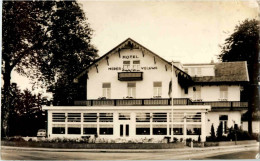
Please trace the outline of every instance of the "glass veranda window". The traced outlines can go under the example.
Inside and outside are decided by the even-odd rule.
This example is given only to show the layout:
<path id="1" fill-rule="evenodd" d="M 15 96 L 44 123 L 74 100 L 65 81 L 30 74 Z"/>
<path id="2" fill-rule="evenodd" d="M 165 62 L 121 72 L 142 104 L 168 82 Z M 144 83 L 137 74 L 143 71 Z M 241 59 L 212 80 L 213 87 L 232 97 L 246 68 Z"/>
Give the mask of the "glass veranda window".
<path id="1" fill-rule="evenodd" d="M 65 122 L 65 113 L 53 113 L 52 116 L 52 122 Z"/>
<path id="2" fill-rule="evenodd" d="M 81 122 L 81 113 L 68 113 L 68 122 Z"/>
<path id="3" fill-rule="evenodd" d="M 136 122 L 150 122 L 150 113 L 136 113 Z"/>
<path id="4" fill-rule="evenodd" d="M 137 124 L 136 127 L 136 135 L 150 135 L 150 124 Z"/>
<path id="5" fill-rule="evenodd" d="M 97 122 L 97 113 L 85 113 L 83 114 L 84 120 L 84 122 Z"/>
<path id="6" fill-rule="evenodd" d="M 93 134 L 91 135 L 95 134 L 93 135 L 97 134 L 97 125 L 95 124 L 83 124 L 83 134 Z"/>
<path id="7" fill-rule="evenodd" d="M 100 113 L 99 116 L 99 122 L 113 122 L 113 113 Z"/>
<path id="8" fill-rule="evenodd" d="M 65 124 L 53 124 L 52 127 L 52 134 L 65 134 Z"/>
<path id="9" fill-rule="evenodd" d="M 112 98 L 111 97 L 111 84 L 109 83 L 103 83 L 102 86 L 103 92 L 102 97 L 104 97 L 108 99 Z"/>

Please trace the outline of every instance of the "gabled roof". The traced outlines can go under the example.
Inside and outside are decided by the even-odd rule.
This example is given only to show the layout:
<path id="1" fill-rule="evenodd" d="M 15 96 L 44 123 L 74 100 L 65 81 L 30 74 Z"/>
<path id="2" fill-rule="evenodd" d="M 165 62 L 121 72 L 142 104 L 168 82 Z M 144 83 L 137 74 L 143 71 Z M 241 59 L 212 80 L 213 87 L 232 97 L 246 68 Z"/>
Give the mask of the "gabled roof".
<path id="1" fill-rule="evenodd" d="M 248 82 L 249 80 L 247 66 L 247 65 L 246 61 L 240 61 L 236 62 L 230 62 L 214 63 L 215 67 L 215 76 L 194 77 L 192 77 L 192 78 L 194 82 L 201 82 L 199 83 L 208 82 Z"/>
<path id="2" fill-rule="evenodd" d="M 85 74 L 86 74 L 89 69 L 95 65 L 97 65 L 98 62 L 104 59 L 106 59 L 108 58 L 110 54 L 120 54 L 120 52 L 121 50 L 126 48 L 139 49 L 141 50 L 143 54 L 148 53 L 149 53 L 155 56 L 155 57 L 160 59 L 166 63 L 171 66 L 171 62 L 169 62 L 153 52 L 148 49 L 135 41 L 133 39 L 129 38 L 127 39 L 118 45 L 95 61 L 85 69 L 78 75 L 75 77 L 74 82 L 77 82 L 78 79 Z M 174 69 L 175 67 L 175 72 L 182 75 L 183 76 L 189 79 L 191 79 L 191 77 L 186 73 L 177 67 L 173 65 Z"/>

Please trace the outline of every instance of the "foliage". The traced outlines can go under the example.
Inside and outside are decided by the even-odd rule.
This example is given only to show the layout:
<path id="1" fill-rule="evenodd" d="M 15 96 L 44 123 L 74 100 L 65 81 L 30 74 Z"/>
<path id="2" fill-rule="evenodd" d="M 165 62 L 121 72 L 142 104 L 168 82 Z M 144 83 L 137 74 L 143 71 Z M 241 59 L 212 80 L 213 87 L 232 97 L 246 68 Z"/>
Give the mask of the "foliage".
<path id="1" fill-rule="evenodd" d="M 211 137 L 213 140 L 216 138 L 215 131 L 213 123 L 211 127 L 211 133 L 210 131 Z"/>
<path id="2" fill-rule="evenodd" d="M 224 62 L 231 61 L 246 61 L 248 66 L 248 70 L 249 78 L 250 83 L 245 86 L 244 90 L 241 94 L 241 100 L 245 101 L 249 101 L 249 106 L 247 114 L 248 120 L 248 129 L 249 133 L 252 133 L 252 116 L 253 112 L 259 108 L 259 97 L 258 88 L 259 66 L 259 61 L 258 63 L 259 57 L 259 21 L 254 19 L 250 20 L 247 19 L 235 27 L 234 33 L 229 36 L 225 41 L 225 43 L 221 46 L 222 50 L 221 54 L 219 55 L 219 59 Z"/>
<path id="3" fill-rule="evenodd" d="M 221 139 L 223 135 L 223 124 L 221 121 L 217 129 L 217 139 L 220 140 L 221 140 Z"/>
<path id="4" fill-rule="evenodd" d="M 199 135 L 198 140 L 199 144 L 201 141 L 201 136 Z"/>
<path id="5" fill-rule="evenodd" d="M 2 20 L 3 24 L 2 53 L 2 71 L 4 83 L 4 101 L 2 101 L 2 130 L 4 135 L 8 135 L 8 125 L 10 105 L 10 87 L 11 73 L 14 69 L 19 73 L 33 79 L 37 86 L 40 81 L 45 86 L 52 84 L 58 79 L 61 86 L 70 84 L 72 82 L 67 78 L 71 78 L 80 70 L 88 65 L 95 58 L 97 50 L 90 44 L 92 33 L 92 29 L 90 28 L 84 13 L 76 1 L 4 1 L 3 4 Z"/>
<path id="6" fill-rule="evenodd" d="M 41 108 L 42 99 L 40 94 L 36 95 L 37 94 L 33 94 L 28 90 L 27 89 L 23 91 L 19 90 L 16 86 L 13 86 L 11 92 L 12 90 L 12 98 L 10 114 L 10 136 L 36 136 L 37 132 L 39 128 L 45 128 L 45 122 L 43 122 L 47 119 L 43 116 L 42 107 Z"/>

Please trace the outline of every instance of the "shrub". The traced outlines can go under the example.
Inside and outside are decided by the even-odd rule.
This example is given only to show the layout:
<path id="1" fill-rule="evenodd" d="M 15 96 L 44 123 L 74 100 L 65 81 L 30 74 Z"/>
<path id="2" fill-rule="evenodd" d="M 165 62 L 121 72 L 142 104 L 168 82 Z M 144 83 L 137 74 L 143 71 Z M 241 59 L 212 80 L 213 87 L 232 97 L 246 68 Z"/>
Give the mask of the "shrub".
<path id="1" fill-rule="evenodd" d="M 201 136 L 199 135 L 198 140 L 199 144 L 201 141 Z"/>
<path id="2" fill-rule="evenodd" d="M 219 140 L 220 141 L 223 135 L 223 124 L 221 121 L 217 129 L 217 140 Z"/>

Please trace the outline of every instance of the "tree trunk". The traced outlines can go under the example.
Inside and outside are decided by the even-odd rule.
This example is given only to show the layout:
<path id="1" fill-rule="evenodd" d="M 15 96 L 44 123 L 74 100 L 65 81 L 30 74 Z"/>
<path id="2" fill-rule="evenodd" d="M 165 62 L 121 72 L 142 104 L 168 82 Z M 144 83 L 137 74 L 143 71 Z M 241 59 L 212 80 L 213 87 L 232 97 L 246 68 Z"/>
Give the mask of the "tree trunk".
<path id="1" fill-rule="evenodd" d="M 3 95 L 2 110 L 2 127 L 1 125 L 2 133 L 2 137 L 8 137 L 9 135 L 9 124 L 10 106 L 10 92 L 11 72 L 12 70 L 10 66 L 9 62 L 5 61 L 4 74 L 3 72 L 4 88 Z"/>
<path id="2" fill-rule="evenodd" d="M 259 86 L 258 84 L 259 70 L 259 61 L 258 63 L 259 52 L 258 54 L 259 49 L 258 42 L 256 45 L 256 51 L 254 55 L 253 53 L 254 57 L 250 68 L 250 65 L 249 68 L 249 72 L 250 83 L 249 87 L 250 89 L 249 103 L 248 112 L 248 130 L 249 134 L 251 134 L 253 133 L 252 129 L 252 125 L 253 113 L 259 110 L 259 94 L 258 90 Z M 251 67 L 251 71 L 250 69 Z"/>

